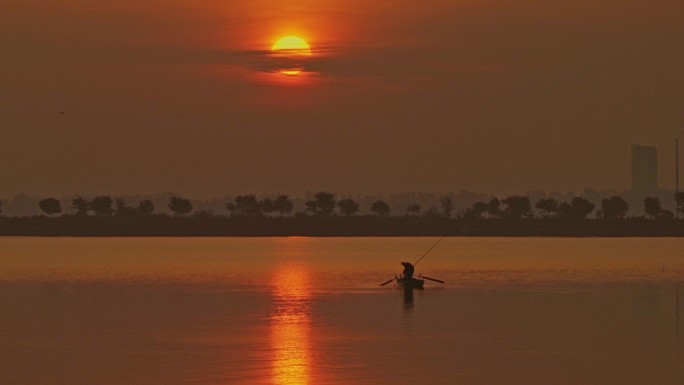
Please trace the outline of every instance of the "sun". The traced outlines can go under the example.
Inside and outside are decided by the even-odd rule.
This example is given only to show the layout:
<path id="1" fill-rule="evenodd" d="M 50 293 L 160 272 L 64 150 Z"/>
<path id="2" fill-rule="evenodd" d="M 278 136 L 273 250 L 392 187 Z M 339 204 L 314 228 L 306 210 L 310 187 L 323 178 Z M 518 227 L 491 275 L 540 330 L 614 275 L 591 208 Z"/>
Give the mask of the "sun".
<path id="1" fill-rule="evenodd" d="M 279 73 L 289 76 L 294 76 L 300 74 L 303 70 L 303 65 L 302 60 L 306 60 L 306 57 L 313 55 L 308 43 L 300 37 L 291 35 L 280 38 L 274 43 L 271 49 L 274 55 L 279 59 L 282 66 L 278 70 Z"/>
<path id="2" fill-rule="evenodd" d="M 285 36 L 276 41 L 276 42 L 272 47 L 272 51 L 278 52 L 279 51 L 285 51 L 290 54 L 311 55 L 311 50 L 309 44 L 303 39 L 299 37 L 295 36 Z"/>

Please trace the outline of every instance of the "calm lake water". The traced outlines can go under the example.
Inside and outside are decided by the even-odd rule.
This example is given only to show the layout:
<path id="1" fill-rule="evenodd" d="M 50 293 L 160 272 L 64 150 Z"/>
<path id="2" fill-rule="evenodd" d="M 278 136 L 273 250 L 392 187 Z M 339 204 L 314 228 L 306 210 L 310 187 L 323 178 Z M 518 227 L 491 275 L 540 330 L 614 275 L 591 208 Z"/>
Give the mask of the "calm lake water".
<path id="1" fill-rule="evenodd" d="M 462 238 L 446 238 L 417 267 L 415 272 L 447 281 L 445 285 L 428 281 L 425 290 L 408 292 L 380 284 L 401 271 L 400 261 L 415 261 L 438 238 L 100 238 L 0 238 L 0 384 L 238 384 L 319 385 L 376 384 L 601 384 L 684 384 L 684 344 L 679 329 L 684 327 L 677 314 L 677 282 L 682 282 L 680 296 L 684 296 L 684 239 Z M 684 297 L 679 306 L 684 318 Z"/>

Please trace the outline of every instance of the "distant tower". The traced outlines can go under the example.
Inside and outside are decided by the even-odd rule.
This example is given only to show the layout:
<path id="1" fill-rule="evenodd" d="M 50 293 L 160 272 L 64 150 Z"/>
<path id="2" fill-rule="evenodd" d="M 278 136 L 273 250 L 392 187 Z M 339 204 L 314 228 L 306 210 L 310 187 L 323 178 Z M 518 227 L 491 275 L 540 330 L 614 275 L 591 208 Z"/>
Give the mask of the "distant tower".
<path id="1" fill-rule="evenodd" d="M 680 191 L 679 186 L 679 145 L 678 138 L 675 138 L 675 151 L 676 155 L 675 160 L 676 164 L 675 165 L 676 180 L 675 187 L 675 214 L 676 218 L 680 218 L 680 214 L 678 205 L 676 202 L 676 198 L 679 194 Z"/>
<path id="2" fill-rule="evenodd" d="M 643 212 L 643 201 L 645 197 L 653 197 L 657 196 L 657 147 L 649 146 L 632 145 L 631 182 L 632 206 L 633 211 L 638 212 Z"/>

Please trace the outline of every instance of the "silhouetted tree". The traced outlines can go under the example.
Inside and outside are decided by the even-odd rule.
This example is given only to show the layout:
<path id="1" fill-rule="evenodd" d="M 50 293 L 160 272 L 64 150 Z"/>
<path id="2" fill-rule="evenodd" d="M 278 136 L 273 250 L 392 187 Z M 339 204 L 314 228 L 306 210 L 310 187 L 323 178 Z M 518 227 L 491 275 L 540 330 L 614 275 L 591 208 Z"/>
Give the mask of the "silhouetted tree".
<path id="1" fill-rule="evenodd" d="M 187 199 L 177 196 L 173 196 L 170 201 L 169 208 L 172 211 L 177 215 L 181 215 L 186 214 L 192 211 L 193 207 L 189 199 Z"/>
<path id="2" fill-rule="evenodd" d="M 586 199 L 582 197 L 574 197 L 571 202 L 576 219 L 586 219 L 587 216 L 593 212 L 596 207 L 593 203 Z"/>
<path id="3" fill-rule="evenodd" d="M 137 210 L 131 207 L 127 206 L 125 200 L 122 198 L 116 198 L 115 201 L 115 209 L 116 215 L 122 216 L 123 215 L 135 215 L 137 212 Z"/>
<path id="4" fill-rule="evenodd" d="M 247 195 L 242 195 L 238 196 L 234 199 L 234 203 L 228 203 L 226 206 L 229 211 L 230 211 L 232 216 L 259 216 L 263 215 L 262 207 L 254 194 Z"/>
<path id="5" fill-rule="evenodd" d="M 558 203 L 555 199 L 551 198 L 547 198 L 545 199 L 541 199 L 536 203 L 535 208 L 539 210 L 543 218 L 547 218 L 558 213 L 559 207 Z"/>
<path id="6" fill-rule="evenodd" d="M 571 204 L 566 202 L 563 202 L 559 204 L 557 212 L 557 217 L 563 219 L 568 220 L 575 219 L 575 214 L 573 208 Z"/>
<path id="7" fill-rule="evenodd" d="M 292 202 L 287 195 L 280 195 L 275 199 L 274 203 L 274 207 L 275 211 L 279 212 L 281 216 L 283 216 L 292 212 L 294 206 Z"/>
<path id="8" fill-rule="evenodd" d="M 455 206 L 453 197 L 449 196 L 445 196 L 440 199 L 440 204 L 444 213 L 444 216 L 448 219 L 452 218 L 451 217 L 452 211 L 454 210 Z"/>
<path id="9" fill-rule="evenodd" d="M 602 200 L 602 218 L 608 220 L 620 218 L 624 218 L 624 217 L 629 209 L 629 206 L 625 199 L 619 196 L 612 196 L 611 198 Z"/>
<path id="10" fill-rule="evenodd" d="M 420 214 L 421 209 L 420 205 L 419 205 L 415 203 L 410 203 L 412 204 L 408 204 L 406 208 L 406 212 L 408 216 L 416 216 Z"/>
<path id="11" fill-rule="evenodd" d="M 483 218 L 484 213 L 488 212 L 489 208 L 489 204 L 482 202 L 477 202 L 473 204 L 471 208 L 467 209 L 463 214 L 463 218 L 468 219 L 475 220 L 479 220 Z"/>
<path id="12" fill-rule="evenodd" d="M 359 204 L 355 201 L 351 199 L 344 199 L 338 202 L 338 206 L 340 210 L 340 213 L 345 216 L 352 216 L 359 211 Z"/>
<path id="13" fill-rule="evenodd" d="M 489 202 L 487 206 L 487 212 L 490 217 L 495 218 L 499 218 L 502 216 L 502 212 L 500 207 L 501 203 L 498 198 L 492 198 Z"/>
<path id="14" fill-rule="evenodd" d="M 96 196 L 90 203 L 90 208 L 94 213 L 95 215 L 100 216 L 108 216 L 114 214 L 113 203 L 113 199 L 109 196 Z"/>
<path id="15" fill-rule="evenodd" d="M 676 211 L 678 218 L 682 216 L 684 216 L 684 192 L 679 192 L 675 194 Z"/>
<path id="16" fill-rule="evenodd" d="M 656 197 L 646 197 L 644 200 L 644 207 L 646 215 L 652 218 L 656 218 L 660 217 L 662 213 L 662 209 L 660 200 Z"/>
<path id="17" fill-rule="evenodd" d="M 381 217 L 385 217 L 386 216 L 390 213 L 390 209 L 389 205 L 385 202 L 381 200 L 378 200 L 373 203 L 370 209 L 371 212 L 375 213 Z"/>
<path id="18" fill-rule="evenodd" d="M 306 205 L 305 212 L 307 212 L 312 214 L 316 214 L 317 212 L 317 208 L 316 201 L 314 200 L 309 200 L 305 202 L 305 207 Z"/>
<path id="19" fill-rule="evenodd" d="M 76 215 L 80 215 L 84 216 L 87 215 L 90 208 L 89 202 L 84 198 L 82 197 L 78 197 L 74 199 L 73 198 L 71 209 L 75 211 L 76 211 Z"/>
<path id="20" fill-rule="evenodd" d="M 58 214 L 61 213 L 62 209 L 60 201 L 54 198 L 47 198 L 39 201 L 39 206 L 44 213 L 48 215 Z"/>
<path id="21" fill-rule="evenodd" d="M 154 213 L 154 205 L 152 201 L 150 200 L 144 200 L 140 201 L 138 206 L 137 209 L 138 213 L 145 214 L 143 215 L 148 215 L 152 214 L 153 211 Z"/>
<path id="22" fill-rule="evenodd" d="M 568 220 L 583 220 L 595 209 L 595 205 L 586 199 L 581 197 L 574 197 L 569 205 L 567 202 L 561 203 L 558 209 L 558 217 Z"/>
<path id="23" fill-rule="evenodd" d="M 327 216 L 333 215 L 335 210 L 336 202 L 334 198 L 334 194 L 329 193 L 325 192 L 319 192 L 314 196 L 315 200 L 311 200 L 306 202 L 306 210 L 311 213 L 316 215 Z"/>
<path id="24" fill-rule="evenodd" d="M 262 206 L 254 194 L 250 194 L 236 197 L 235 202 L 237 209 L 238 215 L 247 216 L 263 216 Z"/>
<path id="25" fill-rule="evenodd" d="M 259 202 L 259 206 L 262 213 L 267 215 L 276 211 L 275 208 L 274 202 L 270 198 L 266 198 L 260 201 Z"/>
<path id="26" fill-rule="evenodd" d="M 486 213 L 489 209 L 489 207 L 487 203 L 481 202 L 477 202 L 473 204 L 472 207 L 473 210 L 482 214 Z"/>
<path id="27" fill-rule="evenodd" d="M 596 207 L 597 206 L 588 200 L 582 197 L 576 197 L 572 199 L 571 203 L 574 213 L 575 217 L 578 219 L 585 219 L 593 212 Z"/>
<path id="28" fill-rule="evenodd" d="M 472 205 L 473 206 L 464 213 L 464 217 L 468 219 L 482 219 L 484 213 L 488 212 L 490 207 L 487 203 L 481 202 L 477 202 Z"/>
<path id="29" fill-rule="evenodd" d="M 525 196 L 514 195 L 508 197 L 502 201 L 506 206 L 503 214 L 505 218 L 514 219 L 520 219 L 524 217 L 530 217 L 532 213 L 531 212 L 531 203 L 529 197 Z"/>

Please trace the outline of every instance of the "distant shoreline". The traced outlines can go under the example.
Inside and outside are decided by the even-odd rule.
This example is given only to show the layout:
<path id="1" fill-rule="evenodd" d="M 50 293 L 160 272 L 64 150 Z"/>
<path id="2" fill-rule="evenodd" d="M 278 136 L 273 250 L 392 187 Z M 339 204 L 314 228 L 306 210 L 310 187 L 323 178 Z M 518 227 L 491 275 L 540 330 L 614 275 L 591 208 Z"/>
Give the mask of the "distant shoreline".
<path id="1" fill-rule="evenodd" d="M 632 218 L 612 220 L 587 219 L 571 221 L 555 219 L 472 219 L 436 217 L 417 217 L 339 216 L 323 217 L 309 216 L 287 217 L 249 217 L 193 216 L 184 217 L 163 215 L 125 216 L 83 216 L 70 215 L 58 217 L 37 216 L 33 217 L 0 217 L 0 236 L 77 237 L 279 237 L 298 236 L 321 237 L 412 237 L 435 236 L 506 237 L 684 237 L 684 220 Z"/>

